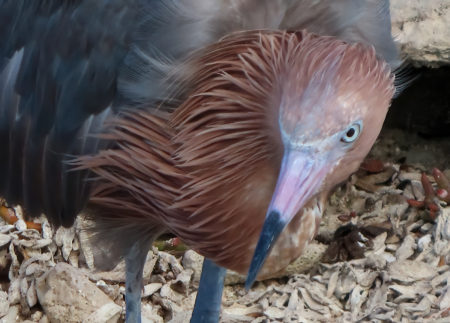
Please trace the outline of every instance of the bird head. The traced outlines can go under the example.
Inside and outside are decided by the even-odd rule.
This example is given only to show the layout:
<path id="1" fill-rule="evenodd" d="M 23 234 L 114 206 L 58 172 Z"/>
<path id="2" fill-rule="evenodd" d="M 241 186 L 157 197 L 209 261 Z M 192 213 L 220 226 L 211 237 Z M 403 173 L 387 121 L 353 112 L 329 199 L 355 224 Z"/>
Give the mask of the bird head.
<path id="1" fill-rule="evenodd" d="M 289 38 L 280 44 L 284 49 L 283 58 L 276 59 L 277 63 L 276 80 L 274 88 L 276 101 L 271 102 L 275 112 L 272 116 L 277 123 L 277 130 L 283 149 L 283 155 L 277 181 L 250 267 L 246 284 L 247 289 L 251 286 L 266 258 L 281 232 L 310 199 L 322 192 L 326 192 L 350 176 L 358 167 L 374 143 L 380 131 L 394 92 L 393 77 L 388 65 L 377 57 L 374 48 L 361 44 L 349 44 L 330 37 L 319 37 L 304 33 L 302 41 L 290 43 Z"/>
<path id="2" fill-rule="evenodd" d="M 358 43 L 351 44 L 335 38 L 314 35 L 306 32 L 260 31 L 235 32 L 195 55 L 184 74 L 192 93 L 176 111 L 172 120 L 177 130 L 177 160 L 179 165 L 190 172 L 192 179 L 183 187 L 184 191 L 174 207 L 181 208 L 193 213 L 190 219 L 197 219 L 196 228 L 202 227 L 204 234 L 214 246 L 207 249 L 197 245 L 197 250 L 221 264 L 240 269 L 248 259 L 239 258 L 240 264 L 230 264 L 230 259 L 236 261 L 238 253 L 248 255 L 237 243 L 232 252 L 223 252 L 223 244 L 242 237 L 241 222 L 251 216 L 256 218 L 247 220 L 253 225 L 244 240 L 252 245 L 256 224 L 260 224 L 259 209 L 267 202 L 266 215 L 250 267 L 246 286 L 250 287 L 284 228 L 310 201 L 323 196 L 355 171 L 372 146 L 381 128 L 394 92 L 394 79 L 387 63 L 378 58 L 373 47 Z M 218 219 L 216 226 L 227 221 L 226 230 L 220 230 L 220 234 L 211 234 L 213 219 Z M 192 245 L 197 241 L 186 232 L 183 237 Z M 272 180 L 272 172 L 265 177 L 261 170 L 274 171 L 276 179 Z M 172 229 L 182 237 L 184 227 Z M 314 233 L 315 227 L 301 229 Z M 270 203 L 266 198 L 272 189 Z M 254 178 L 260 178 L 248 185 Z"/>

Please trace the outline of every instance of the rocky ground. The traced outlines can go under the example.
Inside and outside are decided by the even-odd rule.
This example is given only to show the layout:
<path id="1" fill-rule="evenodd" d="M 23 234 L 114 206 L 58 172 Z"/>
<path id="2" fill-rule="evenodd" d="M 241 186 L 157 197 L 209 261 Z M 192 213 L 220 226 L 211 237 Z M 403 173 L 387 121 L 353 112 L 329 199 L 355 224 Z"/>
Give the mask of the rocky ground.
<path id="1" fill-rule="evenodd" d="M 401 131 L 384 131 L 370 156 L 383 162 L 370 162 L 331 196 L 319 235 L 305 255 L 273 279 L 258 283 L 246 294 L 241 284 L 243 278 L 230 272 L 224 294 L 222 322 L 450 322 L 450 206 L 424 190 L 422 172 L 428 174 L 427 178 L 436 189 L 437 184 L 431 170 L 438 166 L 450 179 L 450 137 L 426 140 Z M 124 282 L 123 263 L 111 272 L 95 272 L 84 221 L 80 218 L 73 228 L 53 230 L 42 217 L 36 226 L 23 222 L 21 209 L 0 208 L 11 224 L 0 219 L 0 322 L 121 322 L 124 316 Z M 187 322 L 194 303 L 201 267 L 201 257 L 192 251 L 159 251 L 155 248 L 149 253 L 145 269 L 145 286 L 142 299 L 144 322 Z M 450 63 L 450 39 L 449 35 L 450 3 L 446 0 L 391 0 L 393 31 L 404 55 L 417 66 L 442 66 Z M 416 96 L 408 96 L 411 102 L 404 102 L 406 109 L 397 109 L 398 118 L 392 118 L 390 123 L 399 127 L 412 129 L 428 135 L 449 134 L 448 67 L 441 69 L 442 78 L 433 73 L 422 78 L 428 89 L 418 82 L 409 89 Z M 434 118 L 426 118 L 432 110 Z"/>
<path id="2" fill-rule="evenodd" d="M 427 140 L 397 131 L 384 131 L 370 156 L 383 162 L 371 161 L 330 197 L 323 223 L 318 236 L 305 256 L 297 261 L 277 277 L 257 284 L 248 294 L 241 285 L 242 277 L 231 273 L 227 278 L 227 285 L 224 292 L 222 322 L 450 322 L 450 206 L 424 190 L 422 173 L 427 172 L 426 178 L 436 189 L 436 180 L 431 174 L 432 167 L 439 167 L 450 179 L 450 140 Z M 92 265 L 92 252 L 84 230 L 84 222 L 80 219 L 73 228 L 53 231 L 44 218 L 40 219 L 41 228 L 29 229 L 21 217 L 21 208 L 3 209 L 12 218 L 17 215 L 20 219 L 14 224 L 0 223 L 0 322 L 121 322 L 124 316 L 124 277 L 122 264 L 112 272 L 96 272 Z M 192 251 L 159 251 L 155 248 L 149 253 L 145 270 L 145 286 L 142 299 L 144 318 L 150 322 L 187 322 L 194 303 L 202 258 Z M 423 209 L 423 199 L 428 202 Z"/>

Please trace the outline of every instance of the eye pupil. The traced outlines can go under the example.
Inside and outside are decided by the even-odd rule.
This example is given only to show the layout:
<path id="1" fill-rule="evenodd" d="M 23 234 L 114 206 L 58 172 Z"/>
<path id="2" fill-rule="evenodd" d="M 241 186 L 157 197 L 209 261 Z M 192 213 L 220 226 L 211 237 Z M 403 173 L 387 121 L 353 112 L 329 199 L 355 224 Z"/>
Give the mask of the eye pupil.
<path id="1" fill-rule="evenodd" d="M 356 131 L 353 127 L 349 129 L 346 134 L 347 137 L 351 138 L 355 135 Z"/>

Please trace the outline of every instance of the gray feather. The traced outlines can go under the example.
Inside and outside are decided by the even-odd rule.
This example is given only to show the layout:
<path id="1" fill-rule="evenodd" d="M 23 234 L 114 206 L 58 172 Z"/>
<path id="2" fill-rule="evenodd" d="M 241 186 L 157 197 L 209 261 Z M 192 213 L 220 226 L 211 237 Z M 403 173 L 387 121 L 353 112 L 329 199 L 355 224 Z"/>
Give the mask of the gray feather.
<path id="1" fill-rule="evenodd" d="M 138 40 L 128 55 L 120 74 L 118 84 L 123 99 L 122 103 L 137 104 L 161 101 L 182 94 L 177 87 L 175 92 L 172 84 L 168 83 L 167 74 L 174 75 L 190 72 L 180 68 L 181 63 L 194 51 L 216 41 L 228 33 L 241 30 L 259 29 L 308 30 L 322 35 L 335 36 L 350 42 L 361 42 L 374 46 L 379 56 L 386 60 L 394 70 L 401 64 L 396 47 L 391 35 L 389 0 L 223 0 L 219 1 L 199 0 L 166 0 L 149 2 L 143 6 L 146 18 L 141 21 Z"/>

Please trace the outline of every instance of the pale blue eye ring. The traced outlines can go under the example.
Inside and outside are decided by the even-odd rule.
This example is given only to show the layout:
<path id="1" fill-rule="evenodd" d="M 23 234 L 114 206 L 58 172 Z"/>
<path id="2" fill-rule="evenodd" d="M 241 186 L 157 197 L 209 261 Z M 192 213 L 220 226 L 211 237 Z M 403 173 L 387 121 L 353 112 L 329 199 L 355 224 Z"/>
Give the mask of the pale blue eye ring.
<path id="1" fill-rule="evenodd" d="M 362 128 L 362 122 L 356 122 L 349 126 L 343 133 L 342 138 L 341 136 L 341 141 L 345 143 L 351 143 L 355 141 L 360 135 Z"/>

